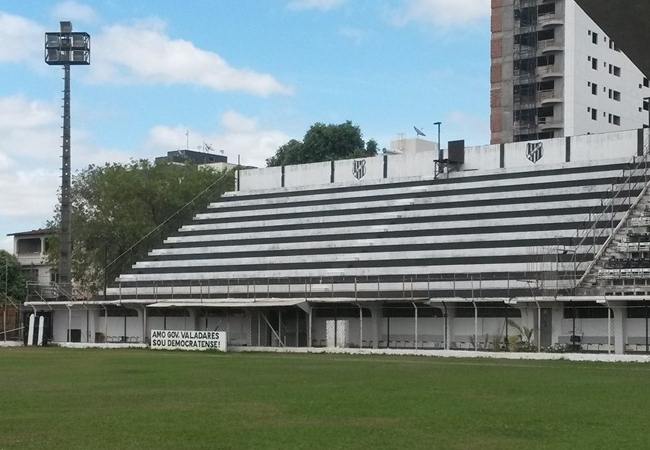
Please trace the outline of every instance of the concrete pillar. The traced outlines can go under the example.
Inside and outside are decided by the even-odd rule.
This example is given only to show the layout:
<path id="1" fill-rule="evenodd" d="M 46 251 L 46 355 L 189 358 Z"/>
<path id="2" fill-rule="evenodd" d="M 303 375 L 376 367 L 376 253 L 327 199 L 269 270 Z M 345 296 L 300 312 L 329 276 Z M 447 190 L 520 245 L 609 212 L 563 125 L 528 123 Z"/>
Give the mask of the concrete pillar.
<path id="1" fill-rule="evenodd" d="M 199 328 L 199 324 L 200 316 L 198 313 L 198 308 L 188 308 L 189 317 L 186 321 L 186 327 L 184 328 L 191 330 L 198 330 Z"/>
<path id="2" fill-rule="evenodd" d="M 627 310 L 626 306 L 616 306 L 611 308 L 613 312 L 612 325 L 612 331 L 614 338 L 614 353 L 619 354 L 625 354 L 625 345 L 627 334 L 626 326 Z"/>
<path id="3" fill-rule="evenodd" d="M 379 340 L 381 339 L 383 332 L 383 325 L 382 308 L 380 304 L 374 304 L 368 307 L 371 313 L 371 317 L 364 320 L 364 334 L 366 337 L 366 339 L 371 339 L 373 342 L 373 348 L 378 348 L 379 344 Z"/>
<path id="4" fill-rule="evenodd" d="M 446 345 L 445 349 L 451 349 L 454 337 L 454 332 L 455 306 L 454 304 L 446 303 L 446 309 L 447 317 L 446 324 L 447 322 L 446 333 L 446 337 L 445 339 Z M 445 311 L 445 308 L 443 308 L 443 315 Z"/>
<path id="5" fill-rule="evenodd" d="M 552 334 L 551 345 L 554 345 L 559 342 L 559 338 L 562 334 L 562 327 L 564 308 L 565 305 L 561 304 L 552 306 Z M 566 333 L 570 335 L 571 329 Z M 566 307 L 570 306 L 567 302 Z"/>

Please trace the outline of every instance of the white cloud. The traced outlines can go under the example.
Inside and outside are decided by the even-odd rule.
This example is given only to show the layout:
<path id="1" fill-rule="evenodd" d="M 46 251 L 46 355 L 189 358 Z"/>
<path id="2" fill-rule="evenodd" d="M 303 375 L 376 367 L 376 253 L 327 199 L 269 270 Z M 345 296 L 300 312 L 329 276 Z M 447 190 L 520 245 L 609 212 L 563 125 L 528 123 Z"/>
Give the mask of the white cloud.
<path id="1" fill-rule="evenodd" d="M 483 145 L 489 143 L 490 139 L 490 127 L 489 118 L 476 115 L 462 111 L 452 111 L 444 118 L 442 127 L 443 133 L 451 140 L 460 139 L 464 139 L 468 145 Z"/>
<path id="2" fill-rule="evenodd" d="M 41 223 L 51 217 L 56 201 L 57 190 L 60 184 L 61 120 L 59 106 L 45 102 L 30 100 L 22 96 L 0 97 L 0 136 L 4 136 L 0 143 L 0 225 L 3 217 L 19 217 L 31 219 L 37 223 Z M 121 151 L 100 148 L 93 144 L 91 138 L 85 130 L 76 128 L 72 136 L 72 154 L 73 168 L 81 168 L 90 163 L 102 163 L 108 161 L 125 161 L 129 158 Z"/>
<path id="3" fill-rule="evenodd" d="M 37 23 L 19 16 L 9 14 L 0 11 L 0 62 L 28 62 L 42 59 L 43 51 L 43 38 L 44 29 Z"/>
<path id="4" fill-rule="evenodd" d="M 394 24 L 401 26 L 411 23 L 419 23 L 447 28 L 470 25 L 478 22 L 490 16 L 491 8 L 491 0 L 406 0 L 404 5 L 400 9 L 393 12 L 392 17 Z"/>
<path id="5" fill-rule="evenodd" d="M 165 33 L 164 26 L 160 21 L 144 21 L 129 25 L 116 25 L 107 27 L 95 40 L 93 62 L 91 66 L 91 79 L 97 82 L 120 82 L 197 85 L 218 91 L 238 91 L 261 96 L 267 96 L 275 94 L 291 94 L 291 88 L 283 84 L 270 75 L 232 66 L 216 53 L 198 48 L 190 41 L 179 39 L 173 39 Z"/>
<path id="6" fill-rule="evenodd" d="M 368 34 L 365 30 L 353 27 L 342 27 L 338 30 L 338 34 L 354 43 L 356 45 L 362 44 L 367 37 Z"/>
<path id="7" fill-rule="evenodd" d="M 333 9 L 338 7 L 342 5 L 346 0 L 291 0 L 287 5 L 289 9 L 296 10 L 316 10 L 325 11 Z"/>
<path id="8" fill-rule="evenodd" d="M 0 250 L 4 250 L 10 253 L 13 253 L 13 236 L 4 236 L 0 235 Z"/>
<path id="9" fill-rule="evenodd" d="M 223 150 L 230 162 L 237 162 L 237 155 L 241 155 L 241 164 L 260 166 L 265 166 L 265 159 L 273 155 L 279 146 L 287 142 L 291 138 L 281 131 L 264 129 L 260 127 L 255 119 L 240 114 L 234 111 L 228 111 L 221 116 L 219 130 L 211 132 L 189 129 L 190 148 L 194 148 L 208 142 L 216 151 Z M 162 155 L 168 151 L 186 147 L 186 135 L 187 127 L 180 125 L 171 127 L 160 125 L 150 129 L 147 146 L 158 154 Z"/>
<path id="10" fill-rule="evenodd" d="M 95 11 L 91 6 L 77 2 L 73 0 L 66 0 L 54 6 L 52 10 L 52 15 L 57 21 L 66 20 L 83 23 L 94 23 L 97 19 L 97 15 Z"/>

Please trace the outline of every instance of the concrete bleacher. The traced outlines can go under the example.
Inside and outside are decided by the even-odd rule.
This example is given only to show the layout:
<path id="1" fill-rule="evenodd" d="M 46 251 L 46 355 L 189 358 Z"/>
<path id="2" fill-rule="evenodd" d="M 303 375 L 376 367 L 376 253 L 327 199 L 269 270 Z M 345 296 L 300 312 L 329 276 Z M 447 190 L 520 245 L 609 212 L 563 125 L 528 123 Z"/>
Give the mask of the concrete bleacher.
<path id="1" fill-rule="evenodd" d="M 65 336 L 68 328 L 104 331 L 105 338 L 139 336 L 144 342 L 152 329 L 226 330 L 230 346 L 333 346 L 480 350 L 549 349 L 562 351 L 573 347 L 570 336 L 580 336 L 580 348 L 585 351 L 644 351 L 647 309 L 644 298 L 650 291 L 650 274 L 646 270 L 649 197 L 647 193 L 649 131 L 631 130 L 625 132 L 466 148 L 463 161 L 434 174 L 437 152 L 408 154 L 239 171 L 236 181 L 237 191 L 222 195 L 111 284 L 93 312 L 69 310 L 67 304 L 54 311 L 55 336 Z M 107 304 L 132 313 L 102 319 Z M 543 147 L 544 159 L 532 161 L 528 152 Z M 359 164 L 366 165 L 366 175 L 353 172 Z M 52 308 L 44 301 L 38 308 Z"/>
<path id="2" fill-rule="evenodd" d="M 529 278 L 542 279 L 548 290 L 569 286 L 573 281 L 573 255 L 562 254 L 562 249 L 570 246 L 577 230 L 591 225 L 588 217 L 600 208 L 627 163 L 612 160 L 599 165 L 563 164 L 535 169 L 453 173 L 447 178 L 422 177 L 416 180 L 279 189 L 228 193 L 167 239 L 162 247 L 152 250 L 148 258 L 135 264 L 131 273 L 122 274 L 108 292 L 110 298 L 191 301 L 214 298 L 303 297 L 316 299 L 322 297 L 384 299 L 447 297 L 508 297 L 530 293 Z M 612 220 L 618 220 L 627 209 L 623 199 L 615 200 Z M 577 260 L 588 260 L 594 256 L 576 248 Z M 611 227 L 610 219 L 597 225 L 603 228 Z"/>

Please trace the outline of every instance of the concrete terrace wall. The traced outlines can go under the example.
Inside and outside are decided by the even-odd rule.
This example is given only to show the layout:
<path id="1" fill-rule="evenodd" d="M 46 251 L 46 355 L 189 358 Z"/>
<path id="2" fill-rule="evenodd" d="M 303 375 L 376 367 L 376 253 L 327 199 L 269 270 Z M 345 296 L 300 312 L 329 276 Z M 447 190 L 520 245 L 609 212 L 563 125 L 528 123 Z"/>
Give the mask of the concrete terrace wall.
<path id="1" fill-rule="evenodd" d="M 569 138 L 557 138 L 538 141 L 520 142 L 502 145 L 490 145 L 470 147 L 465 147 L 465 162 L 453 176 L 459 175 L 466 171 L 488 171 L 498 169 L 529 169 L 561 164 L 568 162 L 593 162 L 634 157 L 638 154 L 639 148 L 648 143 L 648 134 L 647 130 L 641 135 L 638 129 L 618 132 L 576 136 Z M 415 177 L 434 177 L 434 162 L 437 158 L 437 151 L 412 151 L 401 154 L 381 155 L 369 158 L 353 159 L 307 164 L 244 170 L 239 171 L 239 192 L 260 191 L 282 188 L 296 188 L 309 186 L 326 185 L 333 183 L 369 183 Z M 536 163 L 527 158 L 528 143 L 541 142 L 543 147 L 542 157 Z M 365 173 L 357 179 L 354 174 L 354 161 L 365 161 Z"/>

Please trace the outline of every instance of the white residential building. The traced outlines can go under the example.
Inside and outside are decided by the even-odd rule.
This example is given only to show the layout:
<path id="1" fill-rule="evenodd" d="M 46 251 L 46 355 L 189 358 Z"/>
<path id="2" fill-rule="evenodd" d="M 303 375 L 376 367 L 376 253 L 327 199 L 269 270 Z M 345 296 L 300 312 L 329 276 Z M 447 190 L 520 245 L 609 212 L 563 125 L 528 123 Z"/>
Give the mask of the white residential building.
<path id="1" fill-rule="evenodd" d="M 648 125 L 648 111 L 643 99 L 650 96 L 648 80 L 630 59 L 626 57 L 596 23 L 572 0 L 492 0 L 492 18 L 491 117 L 492 143 L 500 143 L 618 131 L 639 128 Z"/>

